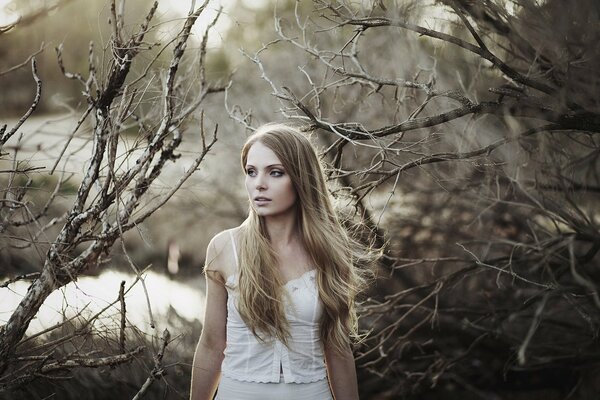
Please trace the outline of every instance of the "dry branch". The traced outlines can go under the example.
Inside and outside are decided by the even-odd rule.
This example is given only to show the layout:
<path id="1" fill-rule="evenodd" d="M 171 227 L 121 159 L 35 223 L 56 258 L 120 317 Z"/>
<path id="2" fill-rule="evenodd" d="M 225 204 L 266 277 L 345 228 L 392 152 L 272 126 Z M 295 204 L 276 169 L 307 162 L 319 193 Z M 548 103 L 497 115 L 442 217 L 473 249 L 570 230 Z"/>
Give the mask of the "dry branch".
<path id="1" fill-rule="evenodd" d="M 503 385 L 522 385 L 515 375 L 524 381 L 564 375 L 566 364 L 587 387 L 596 387 L 582 371 L 584 365 L 599 369 L 597 334 L 600 324 L 597 262 L 600 250 L 598 212 L 600 112 L 598 106 L 597 40 L 588 35 L 597 10 L 590 0 L 577 9 L 560 7 L 555 2 L 508 2 L 447 0 L 426 4 L 440 13 L 430 15 L 421 2 L 406 2 L 394 9 L 373 3 L 320 1 L 310 8 L 297 2 L 293 13 L 278 12 L 273 21 L 277 38 L 252 54 L 246 54 L 281 105 L 280 112 L 285 118 L 305 124 L 307 130 L 316 130 L 325 143 L 324 160 L 329 161 L 328 176 L 339 184 L 333 193 L 351 205 L 367 231 L 377 234 L 377 243 L 386 244 L 382 278 L 361 309 L 363 324 L 371 335 L 356 349 L 366 394 L 445 397 L 476 396 L 504 399 Z M 581 389 L 566 378 L 557 383 L 551 378 L 545 383 L 564 395 Z M 231 115 L 250 130 L 253 114 L 228 106 Z M 302 67 L 290 78 L 290 67 L 278 58 L 282 47 Z M 489 367 L 489 372 L 482 375 L 480 365 Z M 414 60 L 431 60 L 431 67 Z M 577 44 L 562 36 L 577 37 Z"/>
<path id="2" fill-rule="evenodd" d="M 155 380 L 159 379 L 163 376 L 164 372 L 164 367 L 162 363 L 163 356 L 170 339 L 170 335 L 169 330 L 165 329 L 162 336 L 161 341 L 160 347 L 158 353 L 154 357 L 154 367 L 151 372 L 149 376 L 140 389 L 133 398 L 132 400 L 137 400 L 141 399 L 152 384 Z"/>
<path id="3" fill-rule="evenodd" d="M 113 306 L 115 301 L 95 315 L 80 315 L 76 320 L 69 318 L 38 335 L 25 337 L 26 330 L 48 296 L 58 289 L 74 281 L 87 270 L 98 265 L 109 256 L 113 244 L 128 231 L 146 220 L 172 197 L 197 170 L 216 141 L 218 127 L 211 128 L 213 137 L 206 139 L 203 115 L 200 111 L 199 150 L 184 173 L 176 179 L 174 185 L 157 199 L 154 192 L 157 180 L 164 176 L 166 167 L 180 158 L 177 152 L 190 132 L 185 124 L 198 110 L 209 95 L 223 91 L 225 86 L 212 85 L 203 73 L 197 88 L 187 88 L 193 96 L 181 95 L 178 82 L 185 79 L 184 57 L 194 24 L 208 6 L 208 0 L 185 17 L 176 36 L 153 55 L 145 40 L 159 25 L 151 25 L 158 6 L 157 1 L 152 5 L 139 27 L 128 33 L 130 24 L 124 22 L 123 2 L 112 1 L 110 9 L 113 31 L 104 65 L 97 67 L 94 46 L 90 42 L 88 69 L 85 73 L 67 71 L 62 59 L 62 43 L 57 49 L 58 64 L 65 78 L 75 80 L 81 87 L 86 107 L 70 132 L 50 173 L 54 173 L 68 151 L 83 151 L 72 148 L 73 139 L 87 120 L 92 124 L 90 154 L 69 209 L 62 217 L 49 218 L 48 213 L 67 180 L 64 171 L 40 208 L 30 211 L 30 205 L 24 200 L 31 184 L 17 186 L 20 175 L 31 174 L 37 167 L 19 167 L 17 146 L 14 155 L 8 188 L 0 204 L 0 226 L 13 241 L 19 240 L 18 234 L 27 233 L 36 247 L 38 238 L 52 225 L 63 224 L 40 258 L 43 264 L 25 295 L 0 330 L 0 384 L 3 389 L 24 383 L 41 376 L 55 378 L 54 372 L 81 367 L 94 367 L 128 362 L 143 349 L 126 350 L 125 288 L 122 284 L 118 300 L 120 304 L 119 333 L 114 335 L 118 354 L 101 357 L 62 353 L 60 349 L 90 334 L 93 323 Z M 29 110 L 11 130 L 2 129 L 1 144 L 7 143 L 33 113 L 40 99 L 41 82 L 37 76 L 35 58 L 31 58 L 33 74 L 37 84 L 37 94 Z M 158 98 L 148 101 L 147 91 L 154 83 L 153 73 L 166 75 L 160 84 Z M 139 129 L 139 137 L 124 154 L 119 153 L 121 145 L 127 142 L 128 131 Z M 201 63 L 207 63 L 206 47 L 208 31 L 214 27 L 216 18 L 208 27 L 201 45 Z M 132 65 L 152 61 L 138 77 Z M 0 290 L 19 280 L 28 279 L 33 276 L 22 276 L 4 281 Z M 168 66 L 161 71 L 159 60 L 170 51 Z M 60 332 L 76 322 L 81 324 L 68 333 Z M 34 338 L 38 345 L 26 349 L 23 345 Z M 137 270 L 136 283 L 143 280 L 143 271 Z M 43 342 L 49 335 L 58 335 L 54 339 Z M 159 363 L 164 351 L 165 343 L 160 352 Z"/>

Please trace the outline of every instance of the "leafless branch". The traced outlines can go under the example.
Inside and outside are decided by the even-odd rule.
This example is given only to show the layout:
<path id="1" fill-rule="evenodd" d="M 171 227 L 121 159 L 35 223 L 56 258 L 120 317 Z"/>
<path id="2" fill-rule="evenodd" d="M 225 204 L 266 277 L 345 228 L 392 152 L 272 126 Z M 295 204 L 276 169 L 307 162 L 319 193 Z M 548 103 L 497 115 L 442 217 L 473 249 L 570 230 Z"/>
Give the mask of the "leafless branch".
<path id="1" fill-rule="evenodd" d="M 140 389 L 133 398 L 133 400 L 141 399 L 153 382 L 158 379 L 162 377 L 164 373 L 164 368 L 162 364 L 162 361 L 166 347 L 170 340 L 170 335 L 169 330 L 165 329 L 162 336 L 161 341 L 160 347 L 158 353 L 154 357 L 154 361 L 155 365 L 150 374 L 150 375 Z"/>
<path id="2" fill-rule="evenodd" d="M 337 185 L 332 191 L 385 249 L 377 287 L 359 309 L 368 338 L 356 348 L 362 376 L 375 392 L 407 397 L 425 395 L 434 388 L 457 384 L 470 395 L 502 398 L 504 394 L 477 378 L 480 374 L 474 365 L 502 365 L 494 371 L 496 382 L 505 382 L 512 370 L 529 377 L 545 368 L 553 373 L 567 365 L 598 365 L 598 274 L 596 268 L 600 244 L 595 198 L 600 182 L 598 171 L 600 119 L 597 103 L 596 40 L 579 40 L 577 46 L 560 38 L 566 34 L 581 37 L 588 29 L 561 25 L 565 10 L 553 5 L 526 1 L 506 2 L 449 0 L 429 3 L 407 2 L 393 9 L 377 2 L 365 3 L 320 0 L 310 7 L 297 3 L 294 11 L 277 10 L 274 20 L 276 39 L 248 57 L 270 89 L 285 119 L 303 122 L 323 140 L 328 177 Z M 228 104 L 228 112 L 245 127 L 251 126 L 252 112 Z M 569 16 L 587 27 L 587 17 L 575 12 Z M 286 50 L 285 62 L 278 54 Z"/>
<path id="3" fill-rule="evenodd" d="M 36 93 L 33 101 L 30 107 L 26 112 L 19 120 L 11 130 L 1 136 L 0 137 L 0 151 L 3 145 L 17 132 L 24 122 L 28 119 L 38 106 L 41 96 L 42 86 L 42 82 L 37 73 L 37 65 L 35 57 L 31 57 L 31 62 L 32 74 L 36 84 Z"/>
<path id="4" fill-rule="evenodd" d="M 226 84 L 211 84 L 203 71 L 198 87 L 188 86 L 184 94 L 179 83 L 188 68 L 181 68 L 194 24 L 209 4 L 205 1 L 185 18 L 174 39 L 158 50 L 158 55 L 152 54 L 153 48 L 145 44 L 144 37 L 156 27 L 150 25 L 159 4 L 154 2 L 138 28 L 128 32 L 130 24 L 124 22 L 124 2 L 111 1 L 112 34 L 103 65 L 96 65 L 93 43 L 88 48 L 88 70 L 84 72 L 67 72 L 62 59 L 62 43 L 57 49 L 58 65 L 66 79 L 73 79 L 81 85 L 86 107 L 62 143 L 50 175 L 75 152 L 90 151 L 83 174 L 67 212 L 52 217 L 52 206 L 71 176 L 63 171 L 53 184 L 53 190 L 39 192 L 44 201 L 35 206 L 27 202 L 26 194 L 31 193 L 32 178 L 23 186 L 20 177 L 39 171 L 37 166 L 21 165 L 18 161 L 20 141 L 15 149 L 6 190 L 0 204 L 1 227 L 8 232 L 4 238 L 20 243 L 23 231 L 29 245 L 34 246 L 43 265 L 36 276 L 21 276 L 4 281 L 2 289 L 19 280 L 35 278 L 24 296 L 0 330 L 0 383 L 3 388 L 14 387 L 41 376 L 53 379 L 59 377 L 55 372 L 81 367 L 95 367 L 128 362 L 143 349 L 126 350 L 126 310 L 124 297 L 128 290 L 122 284 L 117 300 L 91 316 L 79 314 L 77 321 L 70 318 L 39 333 L 24 337 L 28 326 L 50 294 L 73 281 L 85 271 L 101 263 L 110 253 L 112 247 L 126 232 L 142 223 L 170 199 L 199 168 L 217 140 L 218 127 L 211 128 L 213 137 L 206 138 L 204 115 L 199 109 L 209 95 L 223 91 Z M 106 332 L 121 354 L 101 357 L 91 353 L 71 352 L 64 355 L 60 349 L 89 335 L 91 324 L 116 303 L 120 302 L 119 332 Z M 200 112 L 199 150 L 184 172 L 168 190 L 160 195 L 156 193 L 156 181 L 164 176 L 167 165 L 180 159 L 178 152 L 187 136 L 191 134 L 185 124 L 191 116 Z M 33 105 L 12 130 L 2 130 L 2 144 L 19 131 L 23 123 L 31 116 L 39 101 L 41 86 L 36 70 L 35 58 L 32 58 L 32 70 L 38 89 Z M 90 145 L 73 150 L 74 141 L 86 120 L 91 123 Z M 207 28 L 200 49 L 199 67 L 202 72 L 208 59 L 206 51 L 208 33 L 215 25 L 218 15 Z M 166 54 L 167 47 L 172 50 L 168 66 L 163 72 L 156 64 L 159 54 Z M 56 237 L 48 237 L 42 251 L 39 235 L 48 235 L 48 227 L 62 224 Z M 156 370 L 147 386 L 162 373 L 158 371 L 168 340 L 167 336 L 158 356 Z M 132 68 L 133 62 L 141 62 L 143 67 L 147 61 L 158 70 L 150 74 L 150 66 L 140 69 L 141 76 Z M 158 98 L 148 100 L 147 91 L 154 88 L 160 84 Z M 136 283 L 144 283 L 144 271 L 136 267 Z M 133 140 L 127 137 L 126 129 L 140 131 L 139 137 Z M 26 349 L 23 345 L 34 339 L 37 344 Z M 160 82 L 152 78 L 163 73 L 165 78 Z M 139 54 L 147 54 L 146 61 L 139 58 Z"/>

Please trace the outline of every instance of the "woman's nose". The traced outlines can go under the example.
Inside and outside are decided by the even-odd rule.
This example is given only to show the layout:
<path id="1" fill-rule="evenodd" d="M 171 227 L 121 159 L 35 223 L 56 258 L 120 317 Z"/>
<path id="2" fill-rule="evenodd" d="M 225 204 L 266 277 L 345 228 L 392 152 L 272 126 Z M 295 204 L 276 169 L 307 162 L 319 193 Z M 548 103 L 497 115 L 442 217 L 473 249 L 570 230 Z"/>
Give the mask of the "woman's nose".
<path id="1" fill-rule="evenodd" d="M 258 190 L 262 190 L 266 189 L 266 179 L 264 174 L 258 174 L 255 181 L 256 187 Z"/>

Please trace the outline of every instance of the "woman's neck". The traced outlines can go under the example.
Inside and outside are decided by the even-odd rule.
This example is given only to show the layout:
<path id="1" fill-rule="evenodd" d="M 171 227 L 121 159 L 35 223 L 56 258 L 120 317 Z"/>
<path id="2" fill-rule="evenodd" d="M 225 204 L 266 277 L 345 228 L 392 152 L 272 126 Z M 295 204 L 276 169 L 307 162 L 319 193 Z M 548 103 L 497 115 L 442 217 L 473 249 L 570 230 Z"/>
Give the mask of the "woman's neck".
<path id="1" fill-rule="evenodd" d="M 290 213 L 288 214 L 275 216 L 265 217 L 265 226 L 272 244 L 276 248 L 287 246 L 297 241 L 298 237 L 298 231 L 296 213 Z"/>

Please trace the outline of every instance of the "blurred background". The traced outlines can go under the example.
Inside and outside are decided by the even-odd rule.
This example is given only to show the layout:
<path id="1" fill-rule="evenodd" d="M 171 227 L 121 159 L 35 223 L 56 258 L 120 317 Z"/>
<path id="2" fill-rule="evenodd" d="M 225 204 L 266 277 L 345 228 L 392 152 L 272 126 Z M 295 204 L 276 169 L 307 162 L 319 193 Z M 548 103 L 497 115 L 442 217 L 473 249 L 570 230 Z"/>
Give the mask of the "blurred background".
<path id="1" fill-rule="evenodd" d="M 159 2 L 124 84 L 108 111 L 115 116 L 128 100 L 140 112 L 109 128 L 119 133 L 115 149 L 121 174 L 133 169 L 165 115 L 157 111 L 171 95 L 179 100 L 178 113 L 201 97 L 206 81 L 209 95 L 167 132 L 182 132 L 182 142 L 150 186 L 140 210 L 151 209 L 202 154 L 202 132 L 217 130 L 217 139 L 193 174 L 153 214 L 119 236 L 110 249 L 46 297 L 11 356 L 0 380 L 0 399 L 132 399 L 151 375 L 145 398 L 187 398 L 193 352 L 202 327 L 205 299 L 202 272 L 206 246 L 216 232 L 239 225 L 246 218 L 247 204 L 239 160 L 240 148 L 253 127 L 275 120 L 313 127 L 312 138 L 322 152 L 334 198 L 346 222 L 384 252 L 374 280 L 361 300 L 361 327 L 371 335 L 355 348 L 361 399 L 595 399 L 600 391 L 598 220 L 600 107 L 599 72 L 600 6 L 593 0 L 569 4 L 559 1 L 290 1 L 226 0 L 208 2 L 191 31 L 172 94 L 165 95 L 174 46 L 189 13 L 202 2 Z M 109 76 L 120 55 L 116 31 L 135 38 L 153 3 L 146 0 L 0 0 L 0 124 L 19 129 L 1 145 L 0 164 L 3 199 L 0 245 L 0 324 L 7 323 L 47 263 L 92 161 L 100 118 L 91 104 L 110 88 Z M 124 361 L 88 366 L 81 362 L 44 373 L 48 361 L 121 355 L 139 345 L 147 349 Z M 34 101 L 37 85 L 30 66 L 34 55 L 42 88 L 36 109 L 21 122 Z M 22 221 L 39 214 L 27 224 L 13 222 L 16 200 L 24 204 Z M 85 236 L 68 251 L 73 260 L 84 251 Z M 171 332 L 167 347 L 162 349 L 164 328 Z M 99 235 L 100 225 L 88 228 L 88 236 Z M 92 192 L 101 197 L 101 180 Z M 127 291 L 118 295 L 123 280 Z"/>

